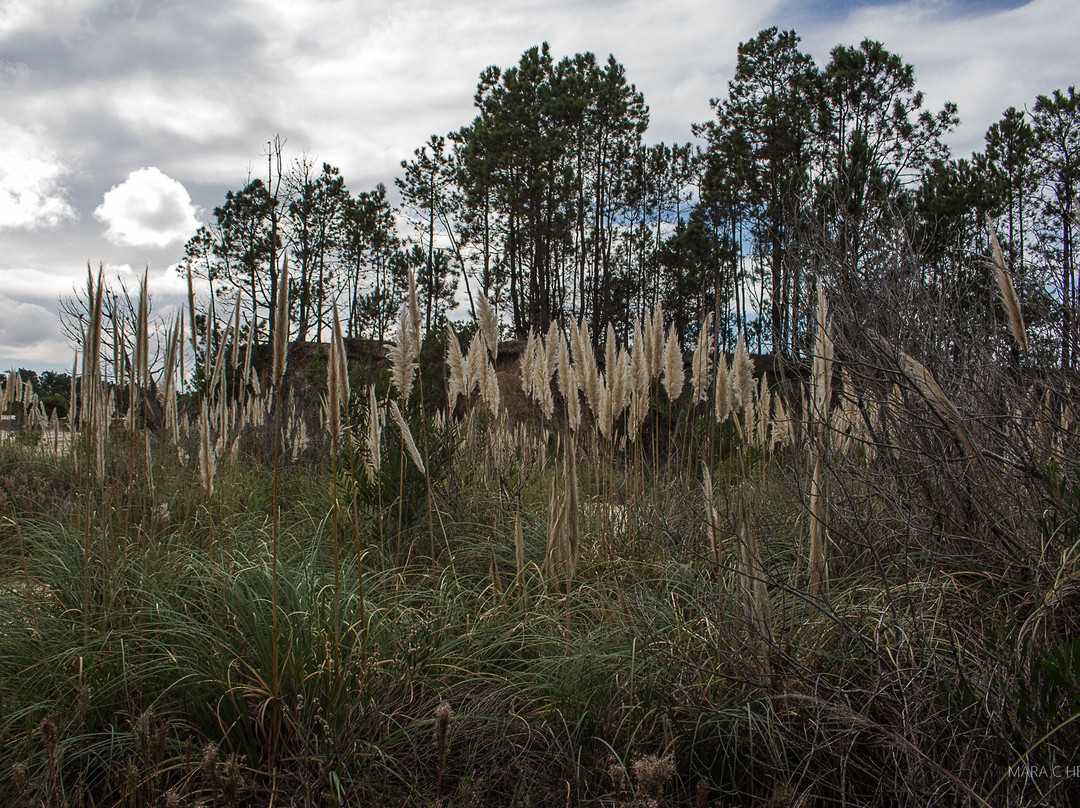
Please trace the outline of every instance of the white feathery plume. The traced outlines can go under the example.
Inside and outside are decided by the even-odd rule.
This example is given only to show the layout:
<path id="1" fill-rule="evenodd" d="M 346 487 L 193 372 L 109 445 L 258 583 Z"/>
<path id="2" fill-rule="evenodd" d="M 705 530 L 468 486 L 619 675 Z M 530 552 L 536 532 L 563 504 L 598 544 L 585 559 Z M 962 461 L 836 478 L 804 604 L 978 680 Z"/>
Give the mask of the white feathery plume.
<path id="1" fill-rule="evenodd" d="M 756 437 L 756 423 L 757 409 L 755 404 L 756 392 L 756 385 L 751 384 L 749 397 L 746 402 L 742 410 L 743 414 L 742 431 L 743 438 L 748 444 L 753 445 Z"/>
<path id="2" fill-rule="evenodd" d="M 522 390 L 527 399 L 534 398 L 534 387 L 533 364 L 535 356 L 535 350 L 536 336 L 534 331 L 530 328 L 526 344 L 521 354 L 520 363 L 520 373 Z"/>
<path id="3" fill-rule="evenodd" d="M 342 362 L 339 353 L 341 346 L 339 342 L 340 332 L 340 324 L 335 306 L 333 326 L 330 338 L 330 352 L 327 368 L 327 394 L 325 400 L 325 426 L 330 437 L 332 451 L 336 449 L 341 436 L 341 410 L 343 405 L 342 396 L 343 391 L 341 378 L 342 368 Z"/>
<path id="4" fill-rule="evenodd" d="M 448 388 L 448 408 L 451 412 L 456 405 L 458 396 L 466 392 L 465 387 L 465 361 L 462 355 L 458 338 L 448 322 L 446 326 L 447 334 L 447 355 L 446 359 L 449 371 Z"/>
<path id="5" fill-rule="evenodd" d="M 705 500 L 707 524 L 707 534 L 710 557 L 718 572 L 721 567 L 721 547 L 719 526 L 720 522 L 719 514 L 715 506 L 715 490 L 711 474 L 708 466 L 703 460 L 702 464 L 703 472 L 703 489 Z"/>
<path id="6" fill-rule="evenodd" d="M 262 399 L 262 392 L 258 374 L 253 366 L 249 368 L 249 377 L 248 382 L 252 389 L 254 397 L 258 399 Z"/>
<path id="7" fill-rule="evenodd" d="M 792 444 L 792 432 L 790 419 L 781 395 L 775 395 L 773 401 L 773 413 L 772 417 L 773 423 L 772 435 L 774 444 L 780 446 L 787 446 Z"/>
<path id="8" fill-rule="evenodd" d="M 627 424 L 627 428 L 631 442 L 635 442 L 640 433 L 648 413 L 649 401 L 648 394 L 634 390 L 631 396 L 630 403 L 630 411 Z"/>
<path id="9" fill-rule="evenodd" d="M 664 358 L 664 384 L 670 401 L 677 401 L 682 394 L 685 382 L 685 373 L 683 363 L 683 357 L 678 337 L 673 324 L 669 330 Z"/>
<path id="10" fill-rule="evenodd" d="M 599 413 L 600 401 L 599 373 L 592 344 L 588 321 L 584 319 L 580 323 L 578 329 L 578 339 L 574 346 L 575 351 L 574 366 L 580 388 L 584 391 L 586 401 L 594 414 Z"/>
<path id="11" fill-rule="evenodd" d="M 627 407 L 629 402 L 632 381 L 630 377 L 631 371 L 629 354 L 624 350 L 620 349 L 616 355 L 614 367 L 610 374 L 611 379 L 610 386 L 612 417 L 617 419 Z"/>
<path id="12" fill-rule="evenodd" d="M 647 394 L 650 381 L 649 364 L 649 349 L 647 339 L 644 335 L 639 323 L 635 321 L 632 352 L 630 358 L 630 382 L 632 390 L 635 395 L 643 395 Z"/>
<path id="13" fill-rule="evenodd" d="M 602 436 L 610 441 L 612 428 L 612 401 L 610 393 L 606 383 L 602 380 L 598 380 L 598 399 L 599 409 L 596 414 L 598 425 Z"/>
<path id="14" fill-rule="evenodd" d="M 149 305 L 148 282 L 148 269 L 146 269 L 140 281 L 140 293 L 136 325 L 136 347 L 134 360 L 133 373 L 135 386 L 141 389 L 149 387 L 148 371 L 149 365 Z M 133 407 L 133 404 L 129 403 L 129 407 Z"/>
<path id="15" fill-rule="evenodd" d="M 197 355 L 197 340 L 196 317 L 194 292 L 192 272 L 189 264 L 187 268 L 186 278 L 187 280 L 188 310 L 191 333 L 191 340 L 193 355 Z"/>
<path id="16" fill-rule="evenodd" d="M 396 401 L 390 400 L 389 405 L 390 411 L 397 425 L 404 443 L 407 452 L 421 474 L 426 474 L 426 470 L 410 430 L 401 413 Z"/>
<path id="17" fill-rule="evenodd" d="M 477 315 L 480 331 L 487 345 L 493 359 L 497 359 L 498 353 L 498 323 L 497 316 L 490 302 L 482 292 L 477 293 Z"/>
<path id="18" fill-rule="evenodd" d="M 538 337 L 533 346 L 532 374 L 531 385 L 535 397 L 541 405 L 545 418 L 552 419 L 554 412 L 554 401 L 551 383 L 551 375 L 548 371 L 548 354 L 547 345 Z M 551 329 L 548 340 L 557 356 L 557 349 L 551 336 Z"/>
<path id="19" fill-rule="evenodd" d="M 692 384 L 695 404 L 708 399 L 708 387 L 707 383 L 711 368 L 710 356 L 712 312 L 709 311 L 699 331 L 698 339 L 692 362 Z"/>
<path id="20" fill-rule="evenodd" d="M 991 220 L 988 215 L 987 220 L 990 228 L 991 240 L 993 252 L 993 264 L 1001 297 L 1009 318 L 1010 329 L 1019 346 L 1024 354 L 1028 354 L 1028 342 L 1020 302 L 1007 267 L 999 241 Z"/>
<path id="21" fill-rule="evenodd" d="M 412 388 L 417 367 L 416 360 L 418 344 L 415 336 L 416 332 L 411 304 L 407 304 L 402 307 L 395 343 L 388 345 L 386 351 L 391 363 L 391 381 L 397 390 L 403 404 L 408 401 Z"/>
<path id="22" fill-rule="evenodd" d="M 273 345 L 272 380 L 273 387 L 278 391 L 283 380 L 287 361 L 289 326 L 288 255 L 287 252 L 282 262 L 282 266 L 278 280 L 277 299 L 275 305 L 275 331 Z"/>
<path id="23" fill-rule="evenodd" d="M 478 332 L 473 335 L 465 358 L 464 389 L 466 397 L 471 396 L 474 390 L 482 387 L 484 376 L 484 367 L 487 362 L 485 343 L 481 334 Z"/>
<path id="24" fill-rule="evenodd" d="M 549 384 L 554 376 L 559 357 L 559 351 L 560 345 L 564 343 L 561 332 L 556 321 L 553 320 L 550 325 L 544 343 L 544 364 L 545 384 Z M 539 347 L 537 351 L 539 355 Z"/>
<path id="25" fill-rule="evenodd" d="M 746 350 L 744 333 L 740 333 L 733 359 L 730 377 L 734 411 L 741 411 L 750 404 L 754 384 L 753 375 L 753 364 Z"/>
<path id="26" fill-rule="evenodd" d="M 498 416 L 500 411 L 501 403 L 500 389 L 498 380 L 497 371 L 494 365 L 485 359 L 483 363 L 483 380 L 481 393 L 490 411 L 493 415 Z"/>
<path id="27" fill-rule="evenodd" d="M 564 398 L 568 398 L 572 390 L 575 395 L 578 389 L 576 375 L 571 362 L 569 349 L 565 339 L 560 339 L 558 347 L 557 368 L 558 387 Z M 572 335 L 576 332 L 571 329 Z"/>
<path id="28" fill-rule="evenodd" d="M 569 347 L 565 339 L 560 338 L 558 350 L 558 383 L 559 389 L 564 399 L 569 427 L 576 432 L 580 423 L 580 411 L 579 390 L 575 371 L 571 363 Z M 575 333 L 577 329 L 571 328 L 571 332 Z"/>
<path id="29" fill-rule="evenodd" d="M 758 445 L 764 449 L 768 449 L 768 430 L 770 422 L 772 403 L 772 395 L 767 386 L 766 376 L 762 375 L 757 400 L 757 427 L 758 431 L 757 440 Z"/>

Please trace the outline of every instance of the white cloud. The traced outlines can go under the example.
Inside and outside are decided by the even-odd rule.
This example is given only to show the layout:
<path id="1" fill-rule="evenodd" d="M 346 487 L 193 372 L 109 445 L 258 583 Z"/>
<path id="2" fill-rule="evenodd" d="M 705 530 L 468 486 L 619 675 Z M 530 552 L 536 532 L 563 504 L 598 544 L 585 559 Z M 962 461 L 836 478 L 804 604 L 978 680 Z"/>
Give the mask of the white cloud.
<path id="1" fill-rule="evenodd" d="M 80 273 L 77 269 L 73 271 L 44 271 L 40 269 L 20 267 L 5 268 L 0 269 L 0 297 L 26 302 L 41 303 L 54 303 L 61 295 L 71 295 L 74 287 L 80 284 L 85 287 L 85 269 Z"/>
<path id="2" fill-rule="evenodd" d="M 401 0 L 390 6 L 365 0 L 353 4 L 320 0 L 244 0 L 230 9 L 259 30 L 260 51 L 256 55 L 264 71 L 248 71 L 249 98 L 259 98 L 260 110 L 248 109 L 248 118 L 286 136 L 292 153 L 308 151 L 341 167 L 351 186 L 359 188 L 381 181 L 390 184 L 404 160 L 432 134 L 443 134 L 468 124 L 476 113 L 472 100 L 480 72 L 491 63 L 511 68 L 527 48 L 549 41 L 554 59 L 592 50 L 603 63 L 610 52 L 626 67 L 627 81 L 636 84 L 653 111 L 648 140 L 688 140 L 691 123 L 710 118 L 709 98 L 721 94 L 735 61 L 737 42 L 754 35 L 782 5 L 783 0 L 760 0 L 752 4 L 731 1 L 671 0 L 663 5 L 647 0 L 584 2 L 573 0 L 525 0 L 492 13 L 490 3 L 468 0 L 442 4 L 433 0 Z"/>
<path id="3" fill-rule="evenodd" d="M 837 24 L 814 29 L 807 39 L 822 66 L 828 61 L 828 48 L 837 43 L 856 45 L 865 37 L 876 40 L 914 66 L 917 87 L 925 91 L 928 107 L 937 110 L 947 99 L 958 103 L 961 126 L 947 139 L 957 156 L 967 156 L 971 150 L 982 149 L 984 132 L 1010 106 L 1032 106 L 1037 96 L 1076 83 L 1080 62 L 1075 46 L 1076 31 L 1080 28 L 1080 4 L 1073 0 L 1032 0 L 1014 8 L 969 9 L 952 2 L 909 1 L 860 7 Z"/>
<path id="4" fill-rule="evenodd" d="M 239 112 L 245 104 L 245 81 L 214 81 L 205 76 L 184 77 L 154 76 L 144 71 L 132 77 L 116 83 L 108 89 L 111 105 L 117 117 L 135 133 L 141 136 L 158 132 L 199 143 L 210 143 L 242 132 Z"/>
<path id="5" fill-rule="evenodd" d="M 85 29 L 89 16 L 99 7 L 105 5 L 106 0 L 5 0 L 0 7 L 0 41 L 29 33 L 41 33 L 59 36 L 67 36 Z"/>
<path id="6" fill-rule="evenodd" d="M 106 192 L 102 203 L 94 212 L 94 217 L 107 225 L 106 238 L 115 244 L 160 248 L 181 243 L 193 234 L 199 225 L 196 209 L 184 184 L 167 176 L 154 166 L 132 171 L 125 181 Z"/>
<path id="7" fill-rule="evenodd" d="M 66 221 L 77 218 L 74 210 L 64 197 L 65 189 L 60 180 L 69 170 L 62 160 L 30 131 L 0 118 L 0 229 L 32 229 L 40 227 L 54 227 Z"/>
<path id="8" fill-rule="evenodd" d="M 5 296 L 0 296 L 0 353 L 30 356 L 34 358 L 54 358 L 56 349 L 64 343 L 59 331 L 59 323 L 54 312 L 38 304 L 15 300 Z"/>

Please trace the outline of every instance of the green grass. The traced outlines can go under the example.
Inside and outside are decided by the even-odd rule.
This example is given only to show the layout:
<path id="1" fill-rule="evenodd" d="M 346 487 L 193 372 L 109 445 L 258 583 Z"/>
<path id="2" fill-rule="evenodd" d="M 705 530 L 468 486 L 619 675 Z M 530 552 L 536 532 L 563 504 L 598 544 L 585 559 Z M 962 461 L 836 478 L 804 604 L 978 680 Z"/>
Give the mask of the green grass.
<path id="1" fill-rule="evenodd" d="M 880 490 L 854 489 L 839 503 L 829 593 L 819 600 L 806 595 L 805 520 L 797 463 L 785 455 L 754 460 L 750 506 L 766 570 L 774 617 L 766 654 L 748 637 L 735 569 L 733 463 L 715 466 L 723 537 L 722 569 L 715 570 L 706 548 L 702 489 L 676 453 L 647 475 L 640 497 L 631 461 L 582 465 L 582 560 L 571 586 L 541 580 L 554 457 L 510 457 L 503 477 L 481 458 L 484 441 L 449 452 L 427 502 L 397 530 L 394 485 L 384 486 L 388 545 L 380 546 L 376 496 L 352 502 L 350 477 L 336 481 L 343 508 L 334 519 L 330 464 L 283 467 L 277 591 L 278 651 L 274 657 L 271 534 L 272 470 L 248 455 L 219 469 L 213 503 L 202 503 L 196 473 L 162 454 L 153 499 L 135 489 L 120 435 L 106 488 L 79 490 L 65 461 L 47 461 L 28 448 L 5 448 L 2 462 L 33 477 L 42 493 L 5 509 L 0 541 L 0 771 L 14 805 L 434 805 L 437 797 L 451 805 L 675 805 L 878 805 L 1002 803 L 1034 793 L 1015 781 L 995 782 L 1025 750 L 1038 762 L 1076 747 L 1075 721 L 1036 741 L 1072 714 L 1069 656 L 1049 656 L 1061 632 L 1031 641 L 1041 660 L 1032 671 L 1015 648 L 1038 592 L 1031 581 L 972 566 L 970 557 L 911 541 Z M 1075 537 L 1073 490 L 1067 487 L 1048 532 L 1055 547 Z M 671 760 L 673 775 L 656 789 L 634 779 L 635 764 L 650 756 Z M 513 513 L 521 511 L 527 561 L 520 592 L 515 579 Z M 435 709 L 445 701 L 452 710 L 444 759 L 435 742 Z M 625 508 L 626 520 L 614 521 L 594 504 L 600 496 Z M 435 565 L 429 558 L 429 523 L 439 531 Z M 1066 804 L 1067 783 L 1048 798 Z"/>

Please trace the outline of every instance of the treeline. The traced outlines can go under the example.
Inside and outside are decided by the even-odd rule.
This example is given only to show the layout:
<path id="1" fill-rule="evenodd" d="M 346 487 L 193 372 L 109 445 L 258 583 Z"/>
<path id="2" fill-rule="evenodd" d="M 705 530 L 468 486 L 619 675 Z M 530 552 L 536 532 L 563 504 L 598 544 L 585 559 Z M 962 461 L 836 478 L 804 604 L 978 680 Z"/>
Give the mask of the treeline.
<path id="1" fill-rule="evenodd" d="M 929 300 L 961 301 L 971 317 L 1004 319 L 985 260 L 993 221 L 1013 272 L 1037 358 L 1074 367 L 1079 356 L 1075 262 L 1076 201 L 1080 175 L 1080 102 L 1073 88 L 1037 98 L 1027 112 L 1012 107 L 987 131 L 985 149 L 968 158 L 954 159 L 942 139 L 960 122 L 955 104 L 928 110 L 911 65 L 873 40 L 833 49 L 824 67 L 800 50 L 797 34 L 770 28 L 742 45 L 725 98 L 713 100 L 715 119 L 692 127 L 698 144 L 646 144 L 649 110 L 621 64 L 586 53 L 556 60 L 546 44 L 527 50 L 513 68 L 488 67 L 479 76 L 473 122 L 445 136 L 434 135 L 402 163 L 398 206 L 391 205 L 385 186 L 353 194 L 336 167 L 300 159 L 285 169 L 279 141 L 271 145 L 266 175 L 232 192 L 188 244 L 181 269 L 209 279 L 218 297 L 243 292 L 249 322 L 265 336 L 281 260 L 288 256 L 295 338 L 322 340 L 336 305 L 349 336 L 384 337 L 402 302 L 407 269 L 416 270 L 424 328 L 434 327 L 462 298 L 471 306 L 478 290 L 497 304 L 502 324 L 515 336 L 578 319 L 621 324 L 620 342 L 629 338 L 630 323 L 659 304 L 687 343 L 710 311 L 726 346 L 745 330 L 760 349 L 797 357 L 810 351 L 816 289 L 872 291 L 888 306 L 890 285 L 900 280 Z"/>

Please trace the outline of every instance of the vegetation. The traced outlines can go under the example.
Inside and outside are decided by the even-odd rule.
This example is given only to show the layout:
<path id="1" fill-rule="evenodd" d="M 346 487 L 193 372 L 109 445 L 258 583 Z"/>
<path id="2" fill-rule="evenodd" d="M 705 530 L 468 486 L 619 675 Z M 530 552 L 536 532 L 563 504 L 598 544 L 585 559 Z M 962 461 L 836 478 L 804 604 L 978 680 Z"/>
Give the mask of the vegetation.
<path id="1" fill-rule="evenodd" d="M 582 55 L 556 62 L 546 47 L 529 50 L 516 68 L 483 72 L 473 125 L 416 151 L 400 187 L 414 242 L 399 243 L 384 189 L 353 199 L 332 166 L 284 173 L 272 149 L 269 176 L 231 194 L 188 248 L 189 307 L 154 333 L 145 277 L 137 295 L 110 295 L 99 273 L 69 310 L 80 348 L 65 422 L 13 373 L 2 387 L 0 411 L 19 411 L 22 440 L 0 442 L 0 765 L 14 805 L 937 805 L 1075 805 L 1080 728 L 1080 448 L 1074 406 L 1072 91 L 1038 101 L 1030 120 L 1010 111 L 989 140 L 986 158 L 951 163 L 939 142 L 956 111 L 924 112 L 910 67 L 875 43 L 836 48 L 824 71 L 798 52 L 795 34 L 766 31 L 740 48 L 739 71 L 705 136 L 707 149 L 640 145 L 648 111 L 618 64 Z M 476 321 L 459 331 L 444 319 L 457 272 Z M 215 294 L 197 302 L 193 277 L 212 281 Z M 1000 241 L 983 213 L 1006 222 Z"/>
<path id="2" fill-rule="evenodd" d="M 207 279 L 218 299 L 244 294 L 246 323 L 265 336 L 276 291 L 278 257 L 290 256 L 293 338 L 323 341 L 336 303 L 347 337 L 385 338 L 404 299 L 406 271 L 415 272 L 425 332 L 461 300 L 474 318 L 476 295 L 488 297 L 515 338 L 584 317 L 595 323 L 612 322 L 621 341 L 630 341 L 630 323 L 661 304 L 688 349 L 709 311 L 728 352 L 744 331 L 757 350 L 806 361 L 811 353 L 817 287 L 882 283 L 899 252 L 911 253 L 928 295 L 953 295 L 968 287 L 975 260 L 991 251 L 985 218 L 995 219 L 1039 360 L 1074 368 L 1078 334 L 1075 241 L 1080 143 L 1080 104 L 1073 88 L 1034 98 L 1029 112 L 1010 108 L 987 131 L 984 151 L 954 159 L 943 140 L 960 122 L 955 104 L 928 110 L 911 65 L 876 41 L 836 46 L 823 67 L 802 51 L 797 33 L 769 28 L 739 47 L 736 71 L 723 98 L 714 99 L 715 119 L 693 127 L 699 144 L 646 144 L 650 110 L 620 63 L 588 53 L 557 59 L 546 45 L 529 49 L 511 68 L 488 67 L 479 76 L 474 121 L 447 135 L 433 135 L 402 164 L 396 210 L 383 186 L 353 195 L 337 167 L 304 157 L 285 167 L 280 139 L 271 144 L 266 175 L 233 192 L 189 243 L 181 270 Z M 969 318 L 994 317 L 990 296 L 967 300 Z"/>
<path id="3" fill-rule="evenodd" d="M 1075 614 L 1079 504 L 1075 416 L 1060 377 L 995 365 L 978 338 L 959 361 L 907 353 L 885 317 L 850 328 L 853 312 L 818 297 L 814 366 L 810 378 L 759 376 L 741 338 L 732 358 L 717 352 L 709 318 L 689 365 L 660 310 L 633 328 L 634 344 L 620 347 L 609 326 L 602 358 L 595 355 L 587 324 L 530 336 L 510 368 L 490 303 L 478 295 L 479 324 L 465 350 L 452 331 L 432 343 L 445 345 L 446 369 L 422 347 L 419 307 L 412 276 L 385 370 L 350 365 L 338 322 L 332 324 L 320 407 L 304 406 L 310 374 L 288 369 L 287 317 L 279 317 L 270 363 L 260 374 L 232 324 L 206 353 L 212 371 L 196 416 L 177 405 L 174 360 L 154 379 L 148 370 L 144 316 L 129 375 L 118 389 L 100 378 L 101 280 L 88 281 L 90 324 L 78 402 L 80 430 L 64 446 L 4 447 L 3 464 L 38 479 L 45 496 L 4 491 L 3 761 L 22 804 L 419 804 L 819 804 L 910 804 L 935 798 L 980 805 L 1034 799 L 1064 806 L 1076 797 L 1072 782 L 1058 775 L 1078 739 L 1080 680 Z M 1004 266 L 996 265 L 1005 308 L 1018 306 Z M 428 410 L 434 389 L 445 389 L 447 409 Z M 175 359 L 183 312 L 168 347 Z M 1027 338 L 1018 308 L 1015 338 Z M 149 309 L 145 283 L 136 308 Z"/>

